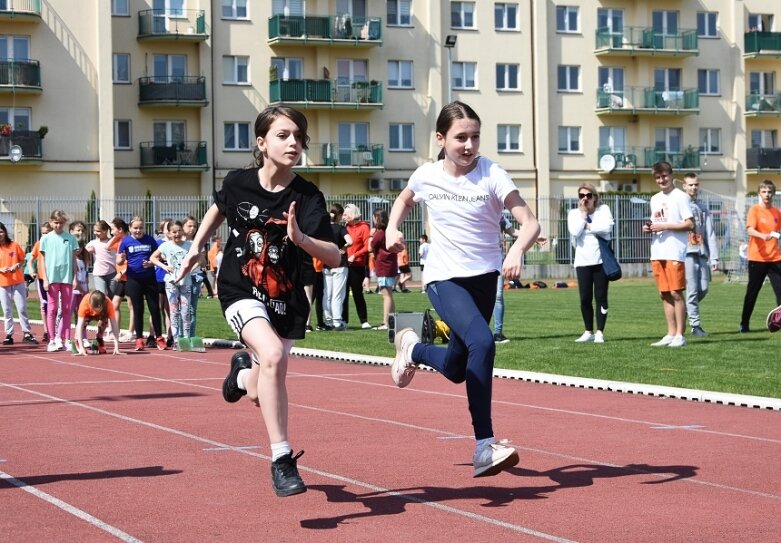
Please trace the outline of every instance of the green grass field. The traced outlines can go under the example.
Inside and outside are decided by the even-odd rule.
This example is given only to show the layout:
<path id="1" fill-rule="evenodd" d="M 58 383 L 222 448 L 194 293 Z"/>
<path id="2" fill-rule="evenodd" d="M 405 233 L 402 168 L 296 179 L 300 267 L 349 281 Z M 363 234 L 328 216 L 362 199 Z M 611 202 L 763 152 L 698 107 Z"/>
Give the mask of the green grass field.
<path id="1" fill-rule="evenodd" d="M 711 286 L 711 291 L 701 305 L 702 324 L 710 335 L 703 338 L 686 337 L 690 345 L 680 349 L 649 347 L 666 333 L 661 303 L 652 280 L 624 279 L 610 285 L 610 314 L 605 332 L 606 344 L 578 344 L 573 342 L 583 331 L 576 288 L 531 290 L 523 289 L 505 291 L 505 334 L 512 340 L 509 344 L 497 345 L 496 367 L 549 373 L 781 398 L 781 358 L 779 352 L 781 333 L 771 334 L 765 329 L 765 316 L 775 305 L 771 287 L 767 284 L 761 292 L 751 323 L 752 333 L 741 334 L 737 332 L 746 284 L 724 283 L 718 275 Z M 359 329 L 354 307 L 351 301 L 351 324 L 346 332 L 312 332 L 295 345 L 302 347 L 379 356 L 393 356 L 394 352 L 385 332 Z M 198 311 L 198 333 L 204 337 L 235 338 L 224 320 L 217 300 L 201 299 Z M 421 311 L 430 306 L 427 296 L 414 289 L 412 293 L 395 295 L 397 311 Z M 370 323 L 376 324 L 381 321 L 381 296 L 367 294 Z M 29 305 L 31 318 L 40 318 L 37 302 L 32 300 Z M 126 311 L 122 316 L 126 326 Z"/>

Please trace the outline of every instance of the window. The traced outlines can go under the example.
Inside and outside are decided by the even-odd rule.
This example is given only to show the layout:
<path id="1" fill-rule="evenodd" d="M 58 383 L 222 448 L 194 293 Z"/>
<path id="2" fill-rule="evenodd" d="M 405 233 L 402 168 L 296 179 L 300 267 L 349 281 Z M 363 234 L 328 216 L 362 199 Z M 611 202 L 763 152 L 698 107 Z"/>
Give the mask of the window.
<path id="1" fill-rule="evenodd" d="M 363 157 L 354 157 L 354 150 L 362 154 L 368 150 L 369 146 L 369 142 L 368 135 L 369 127 L 368 123 L 339 123 L 337 128 L 338 132 L 338 141 L 339 151 L 338 164 L 343 165 L 359 164 Z"/>
<path id="2" fill-rule="evenodd" d="M 0 107 L 0 124 L 10 124 L 14 130 L 30 130 L 31 124 L 31 108 L 26 108 Z"/>
<path id="3" fill-rule="evenodd" d="M 475 29 L 476 27 L 474 15 L 475 2 L 451 2 L 451 28 Z"/>
<path id="4" fill-rule="evenodd" d="M 762 31 L 769 32 L 773 31 L 773 20 L 774 16 L 771 14 L 748 14 L 748 21 L 749 31 Z"/>
<path id="5" fill-rule="evenodd" d="M 111 12 L 112 16 L 129 16 L 129 0 L 111 0 Z"/>
<path id="6" fill-rule="evenodd" d="M 652 21 L 654 34 L 662 36 L 674 36 L 678 34 L 678 11 L 654 11 L 652 15 Z"/>
<path id="7" fill-rule="evenodd" d="M 749 78 L 750 88 L 750 94 L 767 95 L 775 94 L 776 85 L 775 84 L 775 72 L 750 72 Z"/>
<path id="8" fill-rule="evenodd" d="M 186 123 L 183 121 L 157 121 L 153 123 L 153 134 L 154 146 L 169 146 L 186 143 Z"/>
<path id="9" fill-rule="evenodd" d="M 455 89 L 476 89 L 476 78 L 477 64 L 473 62 L 452 62 L 452 87 Z"/>
<path id="10" fill-rule="evenodd" d="M 389 126 L 389 150 L 394 151 L 414 151 L 414 125 L 411 123 L 391 123 Z"/>
<path id="11" fill-rule="evenodd" d="M 624 13 L 622 9 L 600 8 L 597 12 L 597 26 L 599 31 L 606 32 L 611 35 L 620 36 L 623 34 L 623 27 Z"/>
<path id="12" fill-rule="evenodd" d="M 497 130 L 498 152 L 521 152 L 521 125 L 507 125 L 499 124 Z"/>
<path id="13" fill-rule="evenodd" d="M 717 28 L 717 24 L 718 14 L 715 12 L 697 12 L 697 33 L 698 37 L 709 38 L 714 38 L 718 37 Z"/>
<path id="14" fill-rule="evenodd" d="M 573 66 L 559 65 L 557 70 L 558 88 L 558 92 L 575 92 L 580 90 L 580 66 Z"/>
<path id="15" fill-rule="evenodd" d="M 519 79 L 519 64 L 496 64 L 496 86 L 497 90 L 508 90 L 515 91 L 520 90 Z"/>
<path id="16" fill-rule="evenodd" d="M 185 17 L 185 0 L 153 0 L 153 10 L 164 10 L 166 16 L 171 17 Z"/>
<path id="17" fill-rule="evenodd" d="M 763 148 L 778 148 L 778 130 L 751 130 L 751 147 L 754 148 L 758 147 Z M 2 122 L 2 110 L 0 110 L 0 122 Z"/>
<path id="18" fill-rule="evenodd" d="M 294 58 L 272 57 L 271 64 L 276 70 L 276 78 L 281 79 L 285 81 L 290 80 L 298 80 L 303 79 L 303 59 L 299 58 Z"/>
<path id="19" fill-rule="evenodd" d="M 411 26 L 411 0 L 387 0 L 387 25 L 392 26 Z"/>
<path id="20" fill-rule="evenodd" d="M 680 68 L 668 69 L 661 68 L 654 71 L 654 89 L 657 91 L 682 91 L 681 83 L 682 71 Z"/>
<path id="21" fill-rule="evenodd" d="M 131 121 L 127 120 L 114 120 L 113 127 L 114 134 L 113 139 L 115 150 L 126 150 L 131 149 Z"/>
<path id="22" fill-rule="evenodd" d="M 698 69 L 698 90 L 701 95 L 720 95 L 720 74 L 719 70 Z"/>
<path id="23" fill-rule="evenodd" d="M 495 19 L 495 30 L 519 30 L 518 13 L 518 4 L 514 3 L 496 3 L 494 11 Z"/>
<path id="24" fill-rule="evenodd" d="M 113 56 L 113 62 L 112 66 L 113 70 L 113 83 L 130 83 L 130 55 L 126 53 L 115 53 Z"/>
<path id="25" fill-rule="evenodd" d="M 229 151 L 244 151 L 250 149 L 250 124 L 246 122 L 226 122 L 224 125 L 224 150 Z"/>
<path id="26" fill-rule="evenodd" d="M 29 60 L 30 42 L 29 36 L 0 35 L 0 59 L 17 60 Z"/>
<path id="27" fill-rule="evenodd" d="M 223 56 L 223 83 L 228 84 L 249 84 L 248 73 L 249 56 Z"/>
<path id="28" fill-rule="evenodd" d="M 580 140 L 581 134 L 581 127 L 573 127 L 563 126 L 558 128 L 558 153 L 563 154 L 580 153 L 581 149 L 581 144 Z"/>
<path id="29" fill-rule="evenodd" d="M 336 13 L 341 14 L 348 14 L 355 18 L 367 18 L 367 0 L 336 0 Z M 289 5 L 294 4 L 301 5 L 306 3 L 300 0 L 275 0 L 275 3 L 281 1 Z"/>
<path id="30" fill-rule="evenodd" d="M 655 132 L 655 149 L 658 151 L 674 152 L 679 152 L 683 149 L 682 138 L 682 128 L 657 128 Z"/>
<path id="31" fill-rule="evenodd" d="M 721 128 L 700 128 L 700 145 L 699 150 L 701 154 L 712 155 L 718 155 L 722 153 L 721 148 Z"/>
<path id="32" fill-rule="evenodd" d="M 387 64 L 387 84 L 389 88 L 412 88 L 412 68 L 413 64 L 412 61 L 390 60 Z"/>
<path id="33" fill-rule="evenodd" d="M 602 150 L 607 150 L 611 152 L 626 152 L 626 127 L 613 127 L 603 126 L 599 128 L 599 148 Z"/>
<path id="34" fill-rule="evenodd" d="M 247 19 L 248 17 L 247 5 L 248 1 L 246 0 L 222 0 L 222 17 L 226 19 Z"/>
<path id="35" fill-rule="evenodd" d="M 577 33 L 580 31 L 579 26 L 579 8 L 575 6 L 557 6 L 556 11 L 556 28 L 557 32 L 568 33 Z"/>
<path id="36" fill-rule="evenodd" d="M 336 101 L 341 102 L 354 102 L 361 101 L 368 90 L 368 86 L 364 85 L 368 80 L 368 61 L 364 59 L 337 59 L 337 96 Z"/>
<path id="37" fill-rule="evenodd" d="M 304 16 L 304 2 L 301 0 L 272 0 L 272 15 L 297 16 Z M 346 10 L 336 11 L 339 13 L 345 13 Z"/>
<path id="38" fill-rule="evenodd" d="M 624 68 L 618 67 L 599 67 L 598 72 L 598 77 L 599 89 L 607 93 L 615 94 L 619 96 L 623 95 L 624 87 Z"/>
<path id="39" fill-rule="evenodd" d="M 163 83 L 170 82 L 183 81 L 183 77 L 187 75 L 187 59 L 186 55 L 171 55 L 155 54 L 153 57 L 153 81 Z"/>

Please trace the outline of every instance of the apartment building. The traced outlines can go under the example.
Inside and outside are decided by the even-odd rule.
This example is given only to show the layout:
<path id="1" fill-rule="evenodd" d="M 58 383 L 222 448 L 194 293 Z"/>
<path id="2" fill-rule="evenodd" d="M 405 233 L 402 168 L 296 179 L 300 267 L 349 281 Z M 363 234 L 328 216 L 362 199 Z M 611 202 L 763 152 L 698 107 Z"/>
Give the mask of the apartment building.
<path id="1" fill-rule="evenodd" d="M 757 0 L 658 0 L 652 4 L 633 0 L 513 1 L 375 0 L 0 0 L 0 196 L 57 195 L 110 198 L 125 195 L 209 195 L 231 169 L 250 164 L 254 118 L 268 104 L 286 104 L 304 110 L 310 124 L 310 144 L 298 170 L 328 194 L 383 194 L 399 191 L 414 168 L 438 155 L 433 132 L 438 110 L 452 98 L 473 105 L 483 121 L 481 152 L 502 164 L 528 199 L 572 194 L 579 183 L 587 180 L 608 191 L 655 191 L 650 165 L 668 159 L 678 171 L 698 171 L 706 190 L 739 198 L 767 177 L 781 184 L 781 94 L 777 81 L 781 66 L 781 4 Z"/>

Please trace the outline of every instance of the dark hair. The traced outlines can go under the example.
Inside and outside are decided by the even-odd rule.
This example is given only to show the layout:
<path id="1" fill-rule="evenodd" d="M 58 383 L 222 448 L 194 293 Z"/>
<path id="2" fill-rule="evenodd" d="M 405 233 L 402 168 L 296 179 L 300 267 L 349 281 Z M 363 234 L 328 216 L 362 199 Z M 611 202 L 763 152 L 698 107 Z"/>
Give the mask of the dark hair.
<path id="1" fill-rule="evenodd" d="M 76 221 L 71 222 L 69 226 L 69 231 L 73 231 L 76 227 L 80 225 L 85 232 L 87 230 L 87 226 L 84 222 L 80 220 L 76 220 Z"/>
<path id="2" fill-rule="evenodd" d="M 121 218 L 120 217 L 116 217 L 111 221 L 115 228 L 119 229 L 120 230 L 126 234 L 129 232 L 129 227 L 127 223 Z"/>
<path id="3" fill-rule="evenodd" d="M 179 220 L 169 220 L 166 225 L 166 228 L 168 232 L 170 232 L 172 227 L 174 226 L 178 226 L 183 229 L 183 222 Z"/>
<path id="4" fill-rule="evenodd" d="M 344 209 L 342 205 L 338 203 L 333 203 L 330 208 L 330 213 L 332 217 L 332 219 L 336 217 L 340 217 L 344 214 Z"/>
<path id="5" fill-rule="evenodd" d="M 698 178 L 698 175 L 694 172 L 687 172 L 684 176 L 685 179 Z"/>
<path id="6" fill-rule="evenodd" d="M 94 227 L 103 232 L 107 232 L 111 229 L 110 228 L 109 224 L 104 220 L 98 220 L 94 225 Z"/>
<path id="7" fill-rule="evenodd" d="M 389 218 L 387 210 L 383 208 L 377 208 L 373 213 L 375 223 L 375 227 L 380 230 L 384 230 L 388 227 Z"/>
<path id="8" fill-rule="evenodd" d="M 481 125 L 481 120 L 475 111 L 468 105 L 459 101 L 454 101 L 443 107 L 437 119 L 436 126 L 436 132 L 445 136 L 455 120 L 462 119 L 471 119 L 476 121 Z M 438 156 L 438 160 L 442 160 L 445 156 L 445 152 L 443 147 Z"/>
<path id="9" fill-rule="evenodd" d="M 0 244 L 4 246 L 10 244 L 11 240 L 9 237 L 7 229 L 4 223 L 0 222 L 0 230 L 2 230 L 5 234 L 4 238 L 4 242 Z"/>
<path id="10" fill-rule="evenodd" d="M 423 242 L 428 242 L 428 236 L 425 234 L 421 234 L 419 238 L 419 239 L 425 241 Z"/>
<path id="11" fill-rule="evenodd" d="M 285 117 L 291 120 L 297 127 L 300 133 L 303 148 L 308 150 L 309 136 L 307 132 L 308 128 L 308 123 L 306 117 L 300 112 L 292 108 L 284 106 L 269 106 L 262 111 L 257 117 L 254 126 L 254 133 L 256 140 L 260 137 L 265 138 L 267 133 L 274 121 L 281 117 Z M 255 166 L 259 168 L 263 166 L 263 156 L 259 148 L 256 146 L 253 151 L 253 155 L 255 162 Z"/>
<path id="12" fill-rule="evenodd" d="M 662 174 L 671 174 L 673 171 L 672 165 L 668 162 L 664 161 L 659 161 L 653 165 L 652 169 L 653 175 Z"/>
<path id="13" fill-rule="evenodd" d="M 775 185 L 771 180 L 767 179 L 766 179 L 759 183 L 758 187 L 758 191 L 762 189 L 764 187 L 768 187 L 773 191 L 774 195 L 776 191 L 776 187 Z"/>

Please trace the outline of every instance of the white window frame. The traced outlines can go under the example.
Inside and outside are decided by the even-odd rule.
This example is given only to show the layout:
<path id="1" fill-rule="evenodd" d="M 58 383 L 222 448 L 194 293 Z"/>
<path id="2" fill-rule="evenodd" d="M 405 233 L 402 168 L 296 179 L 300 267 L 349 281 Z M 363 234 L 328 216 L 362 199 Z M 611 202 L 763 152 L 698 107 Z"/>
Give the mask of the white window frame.
<path id="1" fill-rule="evenodd" d="M 477 29 L 475 2 L 454 1 L 450 3 L 451 27 L 453 29 Z M 467 24 L 470 17 L 472 25 Z"/>
<path id="2" fill-rule="evenodd" d="M 749 94 L 768 95 L 776 93 L 776 81 L 775 72 L 767 71 L 753 71 L 749 73 Z"/>
<path id="3" fill-rule="evenodd" d="M 277 77 L 283 81 L 304 79 L 304 63 L 303 58 L 297 57 L 271 57 L 271 64 L 277 68 Z"/>
<path id="4" fill-rule="evenodd" d="M 608 93 L 616 93 L 620 95 L 623 95 L 625 83 L 625 67 L 620 67 L 600 66 L 598 69 L 598 82 L 602 91 Z"/>
<path id="5" fill-rule="evenodd" d="M 0 107 L 0 124 L 7 123 L 11 125 L 13 130 L 31 130 L 32 122 L 32 108 L 24 107 Z M 26 123 L 25 123 L 21 120 L 26 120 Z M 23 113 L 25 115 L 19 115 Z"/>
<path id="6" fill-rule="evenodd" d="M 387 26 L 408 27 L 412 26 L 412 0 L 387 0 L 386 4 L 387 4 L 386 14 L 387 20 L 386 22 Z"/>
<path id="7" fill-rule="evenodd" d="M 30 60 L 30 36 L 14 35 L 8 35 L 0 34 L 0 41 L 5 42 L 5 53 L 4 55 L 0 53 L 0 58 L 4 59 L 21 60 Z"/>
<path id="8" fill-rule="evenodd" d="M 187 63 L 187 55 L 179 54 L 152 54 L 153 70 L 153 75 L 152 79 L 154 82 L 158 78 L 163 78 L 159 81 L 167 83 L 173 81 L 173 77 L 186 77 L 188 72 Z M 157 73 L 158 60 L 165 60 L 165 74 Z M 181 73 L 177 73 L 177 68 L 181 68 Z"/>
<path id="9" fill-rule="evenodd" d="M 599 126 L 599 148 L 605 148 L 609 149 L 611 153 L 622 153 L 626 152 L 627 142 L 627 128 L 623 126 Z"/>
<path id="10" fill-rule="evenodd" d="M 230 85 L 250 85 L 250 57 L 241 55 L 223 55 L 223 84 Z M 244 66 L 246 73 L 246 80 L 239 80 L 239 67 Z"/>
<path id="11" fill-rule="evenodd" d="M 114 150 L 132 150 L 132 121 L 124 119 L 115 119 L 113 122 L 113 142 Z M 120 125 L 127 125 L 127 146 L 120 145 Z"/>
<path id="12" fill-rule="evenodd" d="M 581 92 L 581 67 L 578 65 L 559 65 L 557 68 L 557 90 L 561 93 L 568 93 Z"/>
<path id="13" fill-rule="evenodd" d="M 478 82 L 477 66 L 477 62 L 453 62 L 451 68 L 452 89 L 457 90 L 477 90 L 477 80 Z M 461 80 L 461 84 L 457 84 L 457 80 Z M 469 84 L 471 81 L 471 87 Z M 469 79 L 471 75 L 471 80 Z"/>
<path id="14" fill-rule="evenodd" d="M 227 20 L 250 20 L 249 9 L 249 0 L 221 0 L 221 18 Z M 238 15 L 239 10 L 242 5 L 245 13 L 243 16 Z M 227 7 L 232 12 L 226 16 L 225 10 Z"/>
<path id="15" fill-rule="evenodd" d="M 556 6 L 556 29 L 557 33 L 572 33 L 577 34 L 581 33 L 580 28 L 580 15 L 578 6 Z M 574 28 L 572 28 L 572 17 L 574 14 Z M 563 17 L 560 19 L 560 14 Z"/>
<path id="16" fill-rule="evenodd" d="M 112 16 L 129 16 L 129 0 L 111 0 L 111 12 Z"/>
<path id="17" fill-rule="evenodd" d="M 750 143 L 752 148 L 758 147 L 763 148 L 778 148 L 778 129 L 764 129 L 762 130 L 752 130 Z M 759 145 L 755 145 L 756 141 Z"/>
<path id="18" fill-rule="evenodd" d="M 748 15 L 747 22 L 749 31 L 773 31 L 774 21 L 774 14 L 769 14 L 751 13 Z"/>
<path id="19" fill-rule="evenodd" d="M 519 124 L 497 124 L 497 152 L 502 153 L 523 153 L 522 140 L 522 126 Z"/>
<path id="20" fill-rule="evenodd" d="M 720 70 L 704 69 L 698 69 L 698 90 L 700 96 L 721 96 L 720 85 Z M 715 89 L 711 88 L 712 77 L 715 75 Z M 700 84 L 703 76 L 704 75 L 705 88 L 703 89 Z"/>
<path id="21" fill-rule="evenodd" d="M 496 87 L 497 91 L 512 92 L 517 92 L 521 90 L 520 85 L 520 64 L 512 63 L 496 63 Z M 515 67 L 514 79 L 513 77 L 512 68 Z"/>
<path id="22" fill-rule="evenodd" d="M 415 152 L 414 137 L 414 123 L 389 123 L 389 151 L 404 152 Z M 399 145 L 393 147 L 393 136 L 395 134 Z"/>
<path id="23" fill-rule="evenodd" d="M 654 10 L 652 13 L 652 26 L 654 34 L 662 36 L 675 36 L 681 32 L 680 21 L 680 12 L 675 10 Z M 660 19 L 661 26 L 656 25 L 654 19 L 658 15 Z"/>
<path id="24" fill-rule="evenodd" d="M 130 53 L 114 53 L 112 57 L 112 80 L 114 84 L 128 84 L 132 82 L 131 74 Z M 119 59 L 124 59 L 126 63 L 127 78 L 122 80 L 119 76 Z"/>
<path id="25" fill-rule="evenodd" d="M 722 131 L 721 128 L 699 128 L 700 140 L 699 153 L 703 155 L 722 155 L 723 153 L 721 145 L 721 135 Z"/>
<path id="26" fill-rule="evenodd" d="M 697 34 L 698 38 L 711 39 L 718 38 L 719 26 L 718 12 L 704 11 L 698 11 L 696 16 L 697 26 Z"/>
<path id="27" fill-rule="evenodd" d="M 246 151 L 251 149 L 254 143 L 253 138 L 254 134 L 252 128 L 251 123 L 247 122 L 224 122 L 223 127 L 223 150 L 228 152 L 237 151 Z M 240 130 L 245 127 L 247 131 L 247 147 L 241 146 Z M 229 128 L 233 133 L 232 137 L 235 143 L 233 147 L 228 146 L 228 140 L 227 136 Z"/>
<path id="28" fill-rule="evenodd" d="M 678 153 L 682 152 L 684 148 L 683 141 L 683 129 L 679 127 L 659 127 L 655 129 L 654 148 L 658 151 L 663 151 L 669 153 Z M 671 145 L 675 140 L 677 138 L 679 145 L 676 147 Z M 660 142 L 665 143 L 663 148 L 658 147 Z"/>
<path id="29" fill-rule="evenodd" d="M 185 120 L 157 120 L 153 122 L 153 145 L 157 146 L 161 145 L 170 146 L 187 141 L 187 124 Z M 160 141 L 155 139 L 156 130 L 160 127 L 165 128 L 165 141 Z M 175 139 L 175 133 L 177 128 L 181 128 L 181 141 Z"/>
<path id="30" fill-rule="evenodd" d="M 558 130 L 558 154 L 582 154 L 582 127 L 576 126 L 560 126 Z"/>
<path id="31" fill-rule="evenodd" d="M 414 85 L 414 76 L 413 61 L 409 60 L 388 60 L 387 65 L 387 87 L 392 88 L 411 89 Z M 405 74 L 409 74 L 409 78 L 406 84 Z"/>
<path id="32" fill-rule="evenodd" d="M 519 31 L 519 8 L 517 3 L 497 2 L 494 6 L 494 18 L 495 30 L 500 31 Z"/>

